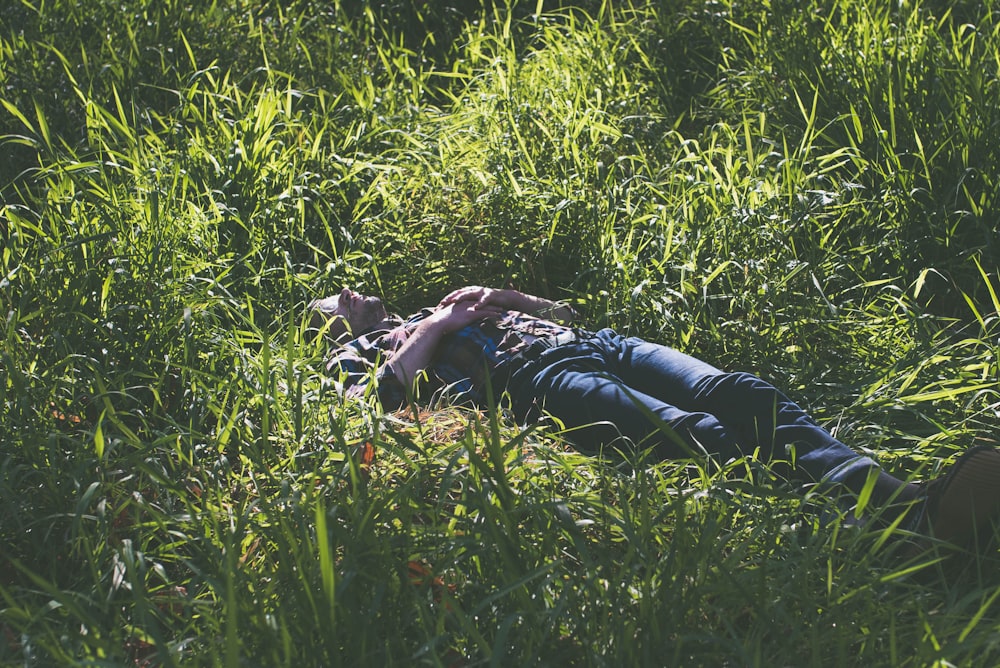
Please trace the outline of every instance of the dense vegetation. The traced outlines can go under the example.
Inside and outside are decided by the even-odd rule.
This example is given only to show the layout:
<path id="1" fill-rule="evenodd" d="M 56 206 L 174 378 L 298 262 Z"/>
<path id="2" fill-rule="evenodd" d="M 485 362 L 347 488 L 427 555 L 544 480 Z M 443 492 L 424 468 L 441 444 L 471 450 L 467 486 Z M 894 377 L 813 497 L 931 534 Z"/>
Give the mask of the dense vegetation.
<path id="1" fill-rule="evenodd" d="M 306 303 L 343 285 L 381 295 L 404 312 L 464 284 L 506 285 L 575 303 L 589 320 L 680 347 L 724 367 L 757 372 L 789 391 L 848 443 L 873 452 L 890 470 L 931 477 L 962 449 L 995 433 L 1000 407 L 996 223 L 1000 209 L 1000 8 L 994 0 L 825 0 L 609 2 L 406 0 L 185 3 L 178 0 L 9 0 L 0 14 L 0 317 L 0 665 L 986 665 L 1000 662 L 997 557 L 893 559 L 888 537 L 875 529 L 843 528 L 823 501 L 776 479 L 759 463 L 647 463 L 625 470 L 575 454 L 552 431 L 522 430 L 494 413 L 451 408 L 391 415 L 344 399 L 324 370 L 325 345 L 307 331 Z"/>

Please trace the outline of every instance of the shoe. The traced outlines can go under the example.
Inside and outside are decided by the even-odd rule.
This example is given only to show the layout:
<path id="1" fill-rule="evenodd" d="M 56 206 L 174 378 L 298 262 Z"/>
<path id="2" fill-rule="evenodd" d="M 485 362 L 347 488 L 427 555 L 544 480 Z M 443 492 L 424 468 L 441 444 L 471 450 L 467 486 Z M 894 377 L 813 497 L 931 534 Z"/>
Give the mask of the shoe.
<path id="1" fill-rule="evenodd" d="M 915 529 L 917 533 L 963 548 L 968 547 L 993 535 L 995 525 L 1000 519 L 1000 448 L 988 445 L 981 445 L 968 450 L 959 457 L 946 474 L 939 478 L 921 484 L 924 501 Z"/>

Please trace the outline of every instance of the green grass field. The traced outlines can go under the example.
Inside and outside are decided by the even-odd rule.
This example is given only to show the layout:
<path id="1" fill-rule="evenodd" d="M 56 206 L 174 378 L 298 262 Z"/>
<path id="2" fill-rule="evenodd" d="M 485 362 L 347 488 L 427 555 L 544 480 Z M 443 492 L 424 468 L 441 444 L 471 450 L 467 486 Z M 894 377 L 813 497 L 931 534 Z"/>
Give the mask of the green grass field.
<path id="1" fill-rule="evenodd" d="M 0 15 L 0 665 L 21 666 L 983 666 L 1000 664 L 1000 555 L 902 561 L 883 533 L 820 520 L 825 501 L 803 495 L 755 461 L 642 463 L 629 472 L 571 451 L 557 432 L 520 428 L 495 413 L 443 407 L 414 417 L 348 401 L 324 368 L 325 345 L 307 332 L 306 303 L 345 285 L 378 295 L 405 313 L 465 284 L 508 286 L 573 303 L 589 322 L 679 347 L 723 367 L 754 372 L 782 387 L 842 439 L 904 476 L 931 477 L 977 440 L 995 438 L 1000 415 L 998 262 L 1000 198 L 1000 4 L 994 0 L 563 1 L 545 0 L 324 0 L 184 2 L 177 0 L 7 0 Z"/>

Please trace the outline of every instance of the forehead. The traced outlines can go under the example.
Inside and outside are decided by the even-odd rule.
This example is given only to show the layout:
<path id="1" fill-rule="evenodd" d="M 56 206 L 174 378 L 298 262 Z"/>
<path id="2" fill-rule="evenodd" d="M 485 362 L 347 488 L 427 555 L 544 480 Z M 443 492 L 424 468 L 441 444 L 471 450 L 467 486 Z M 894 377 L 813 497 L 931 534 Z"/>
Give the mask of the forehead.
<path id="1" fill-rule="evenodd" d="M 340 301 L 339 294 L 312 301 L 312 308 L 326 314 L 332 314 L 341 313 L 340 306 Z"/>

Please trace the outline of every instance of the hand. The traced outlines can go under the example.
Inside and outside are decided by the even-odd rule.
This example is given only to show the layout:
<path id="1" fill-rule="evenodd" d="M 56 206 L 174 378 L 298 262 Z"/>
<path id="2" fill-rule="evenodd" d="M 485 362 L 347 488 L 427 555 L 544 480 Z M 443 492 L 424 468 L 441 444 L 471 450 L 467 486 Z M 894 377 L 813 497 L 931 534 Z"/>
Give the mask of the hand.
<path id="1" fill-rule="evenodd" d="M 487 320 L 498 320 L 506 310 L 497 305 L 487 303 L 482 305 L 469 299 L 464 299 L 459 301 L 439 306 L 424 322 L 428 328 L 433 328 L 442 334 L 453 332 L 480 321 Z"/>
<path id="2" fill-rule="evenodd" d="M 452 305 L 470 303 L 472 309 L 478 311 L 488 306 L 530 314 L 549 319 L 569 323 L 576 319 L 576 312 L 567 305 L 558 303 L 511 289 L 497 289 L 478 286 L 469 286 L 454 291 L 445 296 L 438 305 L 438 309 Z"/>
<path id="3" fill-rule="evenodd" d="M 464 302 L 473 302 L 473 309 L 479 309 L 489 305 L 494 305 L 500 307 L 511 307 L 510 291 L 478 286 L 468 286 L 449 293 L 438 304 L 439 308 Z"/>

